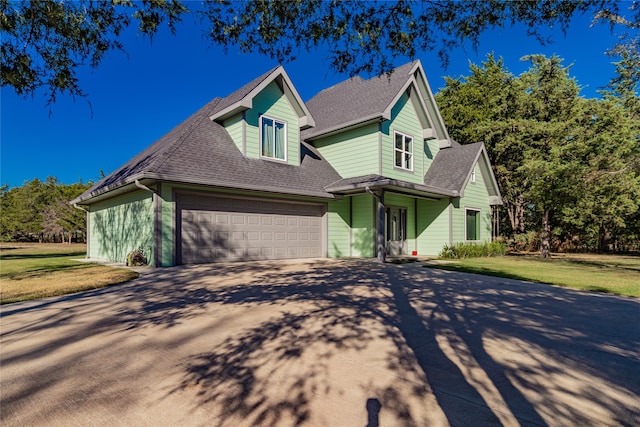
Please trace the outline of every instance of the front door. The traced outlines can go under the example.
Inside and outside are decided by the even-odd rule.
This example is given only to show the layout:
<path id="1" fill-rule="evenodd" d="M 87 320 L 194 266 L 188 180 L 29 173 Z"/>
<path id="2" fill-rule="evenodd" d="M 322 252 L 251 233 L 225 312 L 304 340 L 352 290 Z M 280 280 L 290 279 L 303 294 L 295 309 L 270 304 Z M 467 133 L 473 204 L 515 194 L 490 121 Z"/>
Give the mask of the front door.
<path id="1" fill-rule="evenodd" d="M 386 211 L 385 219 L 386 223 L 386 246 L 387 254 L 392 256 L 407 255 L 407 250 L 406 232 L 407 230 L 407 212 L 406 208 L 398 207 L 388 207 Z"/>

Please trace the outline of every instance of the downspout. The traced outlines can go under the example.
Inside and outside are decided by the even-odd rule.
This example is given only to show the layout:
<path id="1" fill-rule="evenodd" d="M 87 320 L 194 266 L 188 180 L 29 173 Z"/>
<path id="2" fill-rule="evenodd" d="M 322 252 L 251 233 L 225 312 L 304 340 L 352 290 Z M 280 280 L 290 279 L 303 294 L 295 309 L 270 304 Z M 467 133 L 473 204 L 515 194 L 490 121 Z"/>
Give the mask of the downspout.
<path id="1" fill-rule="evenodd" d="M 453 246 L 453 199 L 451 196 L 449 199 L 449 246 Z"/>
<path id="2" fill-rule="evenodd" d="M 156 191 L 140 183 L 139 180 L 136 179 L 134 182 L 136 186 L 137 187 L 143 190 L 156 194 Z"/>
<path id="3" fill-rule="evenodd" d="M 80 207 L 77 203 L 73 203 L 73 207 L 86 213 L 86 243 L 87 247 L 85 257 L 86 260 L 87 258 L 88 260 L 90 251 L 89 250 L 90 244 L 89 239 L 90 221 L 90 217 L 89 212 L 87 209 Z"/>
<path id="4" fill-rule="evenodd" d="M 384 238 L 385 218 L 384 193 L 384 190 L 381 190 L 381 194 L 377 195 L 367 186 L 365 189 L 365 191 L 373 196 L 377 201 L 377 259 L 380 263 L 384 263 L 386 259 L 386 251 Z"/>

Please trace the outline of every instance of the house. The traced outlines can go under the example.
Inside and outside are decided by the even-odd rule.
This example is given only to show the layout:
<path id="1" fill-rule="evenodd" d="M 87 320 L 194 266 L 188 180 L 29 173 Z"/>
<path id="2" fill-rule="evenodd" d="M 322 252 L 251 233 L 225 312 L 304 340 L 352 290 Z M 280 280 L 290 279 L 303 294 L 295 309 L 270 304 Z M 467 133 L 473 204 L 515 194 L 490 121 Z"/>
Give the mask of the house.
<path id="1" fill-rule="evenodd" d="M 318 257 L 374 257 L 384 255 L 436 255 L 444 245 L 464 241 L 486 241 L 491 239 L 492 207 L 501 204 L 501 196 L 483 143 L 460 145 L 449 137 L 419 60 L 395 69 L 392 74 L 366 80 L 355 77 L 322 91 L 304 103 L 282 65 L 276 67 L 222 99 L 215 98 L 141 153 L 71 202 L 88 211 L 88 257 L 122 262 L 130 251 L 141 247 L 155 267 L 221 261 Z"/>

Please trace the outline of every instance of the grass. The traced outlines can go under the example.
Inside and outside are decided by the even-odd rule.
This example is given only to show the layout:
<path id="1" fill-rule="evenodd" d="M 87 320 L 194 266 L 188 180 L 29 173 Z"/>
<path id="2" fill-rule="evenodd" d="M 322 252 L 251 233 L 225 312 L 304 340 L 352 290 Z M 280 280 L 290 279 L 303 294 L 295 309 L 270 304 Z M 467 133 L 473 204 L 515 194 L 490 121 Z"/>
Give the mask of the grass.
<path id="1" fill-rule="evenodd" d="M 525 280 L 590 291 L 595 291 L 627 296 L 640 297 L 640 257 L 630 256 L 591 254 L 554 254 L 551 259 L 544 260 L 534 255 L 510 255 L 502 257 L 462 259 L 439 264 L 437 268 Z"/>
<path id="2" fill-rule="evenodd" d="M 98 288 L 125 282 L 139 276 L 137 272 L 127 269 L 110 267 L 91 263 L 81 262 L 74 260 L 85 256 L 86 249 L 84 244 L 42 244 L 2 243 L 0 247 L 0 304 L 37 299 L 46 297 L 62 295 Z"/>

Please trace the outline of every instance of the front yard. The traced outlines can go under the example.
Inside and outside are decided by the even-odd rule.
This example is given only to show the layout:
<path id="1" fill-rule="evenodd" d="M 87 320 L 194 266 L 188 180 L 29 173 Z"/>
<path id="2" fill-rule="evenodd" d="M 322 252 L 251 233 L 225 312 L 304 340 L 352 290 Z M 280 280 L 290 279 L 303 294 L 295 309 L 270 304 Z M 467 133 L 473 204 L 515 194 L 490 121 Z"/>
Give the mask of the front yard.
<path id="1" fill-rule="evenodd" d="M 67 294 L 121 283 L 139 277 L 137 273 L 128 269 L 118 268 L 76 261 L 74 260 L 85 257 L 86 249 L 85 244 L 44 244 L 2 243 L 0 247 L 0 304 L 36 299 Z"/>
<path id="2" fill-rule="evenodd" d="M 630 256 L 594 254 L 553 254 L 552 259 L 544 260 L 533 254 L 511 255 L 501 257 L 475 258 L 438 262 L 437 268 L 525 280 L 590 291 L 594 291 L 636 297 L 640 297 L 640 256 Z"/>

